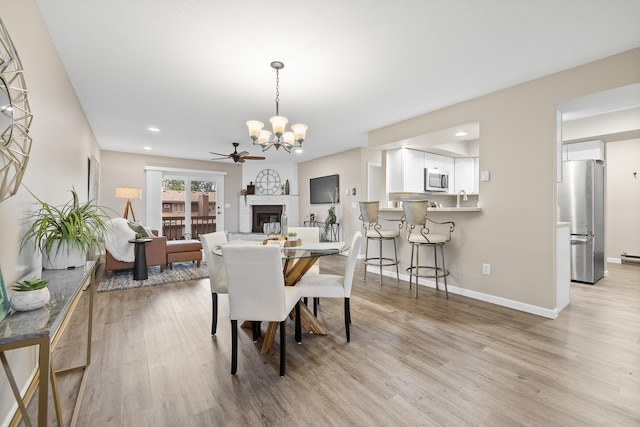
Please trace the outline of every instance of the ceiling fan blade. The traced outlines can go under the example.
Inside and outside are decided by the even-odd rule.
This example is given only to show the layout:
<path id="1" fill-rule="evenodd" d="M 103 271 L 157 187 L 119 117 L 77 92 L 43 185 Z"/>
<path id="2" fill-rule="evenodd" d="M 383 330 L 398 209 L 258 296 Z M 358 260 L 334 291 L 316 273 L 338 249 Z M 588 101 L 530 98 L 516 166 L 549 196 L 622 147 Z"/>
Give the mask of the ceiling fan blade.
<path id="1" fill-rule="evenodd" d="M 226 157 L 226 158 L 230 158 L 230 155 L 228 154 L 217 153 L 213 152 L 209 152 L 209 153 L 214 155 Z"/>
<path id="2" fill-rule="evenodd" d="M 250 153 L 246 151 L 242 151 L 242 152 L 236 154 L 240 157 L 244 157 L 248 155 Z"/>
<path id="3" fill-rule="evenodd" d="M 244 163 L 245 161 L 245 159 L 243 158 L 239 158 L 236 160 L 234 160 L 238 163 Z"/>
<path id="4" fill-rule="evenodd" d="M 248 160 L 262 160 L 266 159 L 265 157 L 261 156 L 244 156 L 243 159 Z"/>

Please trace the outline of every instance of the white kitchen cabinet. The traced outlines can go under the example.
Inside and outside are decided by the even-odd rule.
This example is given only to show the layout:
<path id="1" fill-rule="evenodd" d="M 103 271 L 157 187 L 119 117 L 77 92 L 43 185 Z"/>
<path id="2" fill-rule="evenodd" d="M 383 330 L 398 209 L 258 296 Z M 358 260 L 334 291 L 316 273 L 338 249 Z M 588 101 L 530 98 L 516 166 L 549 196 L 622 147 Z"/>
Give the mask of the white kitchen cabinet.
<path id="1" fill-rule="evenodd" d="M 441 170 L 448 171 L 452 175 L 454 168 L 454 159 L 450 157 L 445 156 L 431 153 L 425 153 L 425 168 L 436 168 Z"/>
<path id="2" fill-rule="evenodd" d="M 591 159 L 605 161 L 605 143 L 601 140 L 593 140 L 591 141 L 586 141 L 574 143 L 563 144 L 563 161 L 582 160 L 587 160 Z"/>
<path id="3" fill-rule="evenodd" d="M 453 194 L 458 194 L 462 189 L 468 194 L 477 194 L 477 190 L 478 172 L 476 166 L 475 158 L 470 157 L 468 158 L 454 158 L 455 168 L 455 172 L 454 189 Z"/>
<path id="4" fill-rule="evenodd" d="M 420 151 L 405 149 L 403 149 L 403 175 L 404 187 L 406 192 L 420 192 L 424 191 L 424 183 L 425 153 Z"/>
<path id="5" fill-rule="evenodd" d="M 425 153 L 420 151 L 400 148 L 402 149 L 390 150 L 387 151 L 387 163 L 386 167 L 387 171 L 386 177 L 387 181 L 387 192 L 424 192 L 424 186 Z"/>

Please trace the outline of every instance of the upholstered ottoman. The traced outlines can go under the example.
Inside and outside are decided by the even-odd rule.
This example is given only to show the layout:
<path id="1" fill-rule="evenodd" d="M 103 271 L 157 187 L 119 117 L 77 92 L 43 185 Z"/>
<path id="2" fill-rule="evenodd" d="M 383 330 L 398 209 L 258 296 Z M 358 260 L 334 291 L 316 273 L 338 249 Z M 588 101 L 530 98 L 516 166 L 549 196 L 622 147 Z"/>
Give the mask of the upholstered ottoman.
<path id="1" fill-rule="evenodd" d="M 192 261 L 196 262 L 199 268 L 202 257 L 202 245 L 199 240 L 191 239 L 189 240 L 169 240 L 166 242 L 167 262 L 171 270 L 173 262 L 179 262 Z"/>

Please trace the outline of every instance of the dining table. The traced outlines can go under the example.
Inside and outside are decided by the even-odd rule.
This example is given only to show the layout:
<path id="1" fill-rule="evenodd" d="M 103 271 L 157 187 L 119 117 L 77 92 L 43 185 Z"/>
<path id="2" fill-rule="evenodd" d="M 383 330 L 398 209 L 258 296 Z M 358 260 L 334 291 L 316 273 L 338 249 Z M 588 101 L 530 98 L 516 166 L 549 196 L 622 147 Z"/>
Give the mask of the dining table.
<path id="1" fill-rule="evenodd" d="M 280 246 L 282 257 L 284 281 L 284 286 L 295 286 L 308 271 L 321 257 L 334 255 L 338 255 L 350 248 L 346 242 L 321 242 L 307 243 L 301 242 L 296 246 L 284 246 L 286 241 L 278 241 L 270 240 L 264 241 L 232 240 L 216 246 L 211 249 L 213 254 L 217 256 L 222 256 L 222 245 L 253 245 L 272 244 Z M 319 335 L 327 335 L 326 329 L 309 308 L 304 304 L 300 304 L 300 318 L 302 327 L 309 333 Z M 267 353 L 273 344 L 279 324 L 278 322 L 269 322 L 261 347 L 261 354 Z M 242 326 L 248 328 L 252 327 L 252 322 L 246 321 Z"/>

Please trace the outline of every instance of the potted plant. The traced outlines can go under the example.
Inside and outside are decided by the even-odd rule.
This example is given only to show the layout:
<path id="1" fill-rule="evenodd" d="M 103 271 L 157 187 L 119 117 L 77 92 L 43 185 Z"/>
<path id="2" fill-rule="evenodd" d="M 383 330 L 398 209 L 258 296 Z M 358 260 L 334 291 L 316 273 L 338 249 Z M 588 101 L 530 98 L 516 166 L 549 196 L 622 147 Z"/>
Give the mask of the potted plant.
<path id="1" fill-rule="evenodd" d="M 328 235 L 332 225 L 336 223 L 337 219 L 335 211 L 335 207 L 333 204 L 328 210 L 328 215 L 325 221 L 325 225 L 324 230 L 328 237 Z"/>
<path id="2" fill-rule="evenodd" d="M 77 192 L 72 188 L 72 198 L 64 205 L 59 207 L 53 206 L 41 200 L 31 193 L 37 201 L 38 208 L 28 214 L 24 221 L 31 224 L 21 240 L 21 251 L 33 238 L 33 245 L 43 254 L 43 269 L 63 269 L 85 265 L 87 251 L 95 248 L 101 250 L 104 245 L 104 241 L 108 226 L 109 217 L 105 208 L 96 204 L 91 200 L 80 204 Z"/>
<path id="3" fill-rule="evenodd" d="M 40 308 L 49 303 L 50 299 L 50 293 L 48 287 L 48 281 L 37 277 L 34 277 L 30 279 L 17 282 L 12 288 L 15 292 L 11 298 L 11 307 L 16 311 L 28 311 Z"/>
<path id="4" fill-rule="evenodd" d="M 291 241 L 296 241 L 298 240 L 297 235 L 297 233 L 293 232 L 289 232 L 288 235 L 288 240 Z"/>

